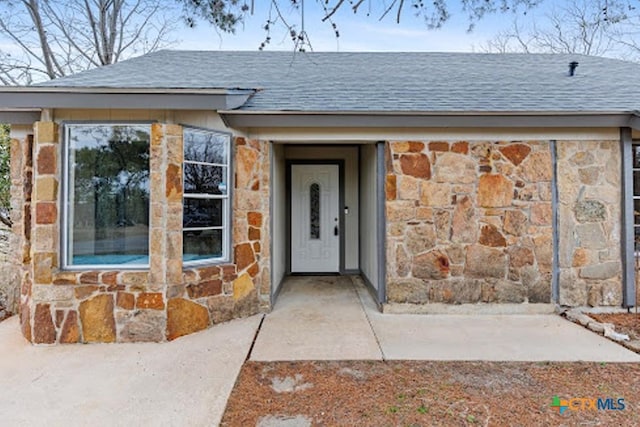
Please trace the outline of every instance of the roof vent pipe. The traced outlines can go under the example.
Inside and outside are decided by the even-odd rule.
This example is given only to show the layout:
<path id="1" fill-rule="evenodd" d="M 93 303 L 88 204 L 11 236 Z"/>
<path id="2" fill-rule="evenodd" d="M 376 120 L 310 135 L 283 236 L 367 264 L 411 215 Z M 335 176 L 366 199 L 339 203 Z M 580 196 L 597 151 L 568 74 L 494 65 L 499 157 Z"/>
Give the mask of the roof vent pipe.
<path id="1" fill-rule="evenodd" d="M 574 61 L 573 61 L 569 63 L 569 76 L 571 76 L 571 77 L 575 75 L 575 71 L 579 64 L 578 62 Z"/>

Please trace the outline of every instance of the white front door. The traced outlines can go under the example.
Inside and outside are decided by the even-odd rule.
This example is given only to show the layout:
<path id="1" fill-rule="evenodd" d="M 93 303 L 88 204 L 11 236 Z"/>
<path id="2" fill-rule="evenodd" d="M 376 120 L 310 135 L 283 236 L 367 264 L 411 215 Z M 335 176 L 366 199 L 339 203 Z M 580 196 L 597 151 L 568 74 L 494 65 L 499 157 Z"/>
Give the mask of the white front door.
<path id="1" fill-rule="evenodd" d="M 306 273 L 325 272 L 338 273 L 340 268 L 339 203 L 339 166 L 331 164 L 324 165 L 294 164 L 291 168 L 291 272 L 296 273 Z"/>

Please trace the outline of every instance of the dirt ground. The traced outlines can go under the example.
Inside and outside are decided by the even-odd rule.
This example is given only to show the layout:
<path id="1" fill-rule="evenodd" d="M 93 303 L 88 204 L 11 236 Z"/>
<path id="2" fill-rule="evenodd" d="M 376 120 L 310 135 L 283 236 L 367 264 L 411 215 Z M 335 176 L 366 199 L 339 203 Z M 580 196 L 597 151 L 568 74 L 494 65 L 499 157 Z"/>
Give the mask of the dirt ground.
<path id="1" fill-rule="evenodd" d="M 567 425 L 620 425 L 629 426 L 640 425 L 640 364 L 448 362 L 399 361 L 389 362 L 371 361 L 311 362 L 277 362 L 269 363 L 247 362 L 243 367 L 227 406 L 222 422 L 223 426 L 276 426 L 280 425 L 347 426 L 384 426 Z M 575 409 L 568 408 L 560 415 L 558 407 L 552 406 L 554 396 L 571 403 Z M 599 397 L 605 405 L 607 397 L 613 399 L 608 406 L 625 409 L 597 409 Z M 590 401 L 573 399 L 595 399 L 596 408 L 590 408 Z"/>
<path id="2" fill-rule="evenodd" d="M 631 340 L 640 340 L 640 313 L 636 314 L 633 310 L 631 313 L 600 314 L 589 314 L 589 316 L 602 323 L 610 323 L 614 324 L 616 332 L 627 334 Z"/>

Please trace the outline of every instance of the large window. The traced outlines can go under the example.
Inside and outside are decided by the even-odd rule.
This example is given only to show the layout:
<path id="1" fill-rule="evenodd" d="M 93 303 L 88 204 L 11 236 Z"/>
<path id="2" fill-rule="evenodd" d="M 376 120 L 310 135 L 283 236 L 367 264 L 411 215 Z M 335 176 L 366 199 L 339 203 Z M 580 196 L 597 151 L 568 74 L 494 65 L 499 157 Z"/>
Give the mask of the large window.
<path id="1" fill-rule="evenodd" d="M 63 267 L 84 266 L 99 267 L 103 266 L 146 267 L 149 263 L 149 159 L 150 125 L 93 124 L 87 125 L 66 125 L 64 213 L 64 235 Z"/>
<path id="2" fill-rule="evenodd" d="M 229 222 L 229 195 L 228 191 L 229 175 L 229 157 L 230 135 L 222 133 L 190 128 L 184 128 L 184 201 L 183 224 L 183 259 L 186 263 L 217 260 L 224 261 L 228 260 Z"/>

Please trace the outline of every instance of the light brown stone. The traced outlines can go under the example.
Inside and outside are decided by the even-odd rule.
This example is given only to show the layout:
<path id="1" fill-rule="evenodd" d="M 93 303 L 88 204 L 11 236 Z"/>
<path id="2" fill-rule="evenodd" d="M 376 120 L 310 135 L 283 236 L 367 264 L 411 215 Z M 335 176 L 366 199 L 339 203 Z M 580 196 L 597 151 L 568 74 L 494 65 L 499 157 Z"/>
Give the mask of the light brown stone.
<path id="1" fill-rule="evenodd" d="M 37 161 L 37 171 L 39 175 L 55 174 L 57 170 L 57 155 L 56 150 L 57 146 L 53 145 L 44 145 L 39 148 L 38 152 Z"/>
<path id="2" fill-rule="evenodd" d="M 87 272 L 84 272 L 80 274 L 79 280 L 80 284 L 96 284 L 100 283 L 99 280 L 99 272 L 97 271 L 91 271 Z"/>
<path id="3" fill-rule="evenodd" d="M 397 196 L 397 179 L 395 174 L 387 174 L 386 177 L 385 194 L 386 192 L 386 200 L 390 201 L 391 200 L 396 200 Z"/>
<path id="4" fill-rule="evenodd" d="M 233 297 L 235 301 L 237 301 L 245 297 L 251 293 L 255 288 L 254 283 L 249 274 L 245 273 L 236 279 L 233 283 Z"/>
<path id="5" fill-rule="evenodd" d="M 403 246 L 399 244 L 400 245 L 396 245 L 396 272 L 398 277 L 406 277 L 411 269 L 411 260 L 407 254 Z"/>
<path id="6" fill-rule="evenodd" d="M 530 182 L 551 181 L 552 177 L 551 157 L 549 152 L 536 152 L 529 155 L 527 159 L 521 165 L 522 176 Z"/>
<path id="7" fill-rule="evenodd" d="M 136 300 L 136 308 L 141 309 L 164 310 L 165 306 L 162 293 L 156 293 L 144 292 L 139 294 Z"/>
<path id="8" fill-rule="evenodd" d="M 183 193 L 182 180 L 182 168 L 175 164 L 168 164 L 166 172 L 166 197 L 168 202 L 177 202 L 182 200 Z"/>
<path id="9" fill-rule="evenodd" d="M 443 253 L 437 250 L 434 250 L 414 257 L 412 272 L 413 276 L 417 278 L 435 280 L 448 278 L 450 271 L 450 263 L 448 257 Z"/>
<path id="10" fill-rule="evenodd" d="M 47 176 L 45 177 L 39 177 L 36 179 L 35 198 L 38 201 L 52 201 L 54 202 L 58 200 L 58 182 L 56 178 L 51 176 Z"/>
<path id="11" fill-rule="evenodd" d="M 56 340 L 56 331 L 51 314 L 50 304 L 37 304 L 34 316 L 34 320 L 33 331 L 34 329 L 33 339 L 34 343 L 41 344 L 53 344 Z"/>
<path id="12" fill-rule="evenodd" d="M 595 166 L 591 167 L 580 169 L 578 171 L 581 183 L 588 185 L 596 185 L 600 178 L 600 174 L 601 170 L 600 167 Z"/>
<path id="13" fill-rule="evenodd" d="M 148 282 L 148 272 L 140 272 L 126 271 L 119 274 L 119 283 L 126 285 L 134 289 L 143 289 Z"/>
<path id="14" fill-rule="evenodd" d="M 574 154 L 569 160 L 572 163 L 576 166 L 586 166 L 594 164 L 595 160 L 592 153 L 588 151 L 581 151 Z"/>
<path id="15" fill-rule="evenodd" d="M 480 245 L 471 245 L 467 247 L 465 269 L 465 276 L 479 278 L 501 278 L 505 277 L 507 264 L 505 254 L 500 250 Z"/>
<path id="16" fill-rule="evenodd" d="M 39 284 L 51 284 L 53 280 L 52 271 L 55 266 L 57 266 L 56 255 L 55 253 L 49 253 L 37 252 L 33 254 L 32 260 L 34 271 L 33 282 Z"/>
<path id="17" fill-rule="evenodd" d="M 471 199 L 467 196 L 458 199 L 454 210 L 451 229 L 451 241 L 455 243 L 472 243 L 476 241 L 477 231 L 477 227 L 475 219 L 475 211 Z"/>
<path id="18" fill-rule="evenodd" d="M 36 205 L 36 224 L 55 224 L 57 221 L 57 204 L 54 202 L 37 202 Z"/>
<path id="19" fill-rule="evenodd" d="M 67 316 L 62 328 L 60 336 L 60 343 L 76 343 L 80 341 L 80 333 L 77 312 L 73 310 L 68 312 Z"/>
<path id="20" fill-rule="evenodd" d="M 485 174 L 480 177 L 478 187 L 478 205 L 485 208 L 506 207 L 511 205 L 514 192 L 514 183 L 502 175 L 495 175 Z"/>
<path id="21" fill-rule="evenodd" d="M 552 244 L 552 237 L 549 235 L 541 235 L 533 238 L 534 245 L 534 249 L 539 269 L 543 272 L 551 272 L 553 251 Z"/>
<path id="22" fill-rule="evenodd" d="M 423 304 L 429 302 L 429 285 L 421 280 L 413 278 L 406 278 L 408 279 L 393 280 L 388 283 L 387 292 L 387 297 L 390 302 L 400 303 Z"/>
<path id="23" fill-rule="evenodd" d="M 429 292 L 429 301 L 439 303 L 456 304 L 475 303 L 480 301 L 481 297 L 481 293 L 482 281 L 478 280 L 460 279 L 445 280 L 432 283 Z"/>
<path id="24" fill-rule="evenodd" d="M 435 247 L 436 241 L 436 235 L 434 226 L 431 224 L 427 224 L 423 225 L 420 225 L 409 227 L 405 235 L 405 247 L 408 249 L 409 253 L 414 255 L 427 251 Z"/>
<path id="25" fill-rule="evenodd" d="M 115 327 L 115 321 L 113 312 L 114 308 L 113 296 L 108 293 L 103 295 L 99 295 L 91 299 L 81 302 L 79 308 L 82 331 L 84 341 L 89 343 L 94 342 L 114 342 L 116 338 Z"/>
<path id="26" fill-rule="evenodd" d="M 520 165 L 524 159 L 528 156 L 532 149 L 527 145 L 521 144 L 510 144 L 500 148 L 500 152 L 513 164 L 516 166 Z"/>
<path id="27" fill-rule="evenodd" d="M 187 291 L 190 298 L 193 299 L 217 295 L 222 292 L 222 281 L 219 279 L 210 280 L 201 282 L 196 284 L 191 284 L 186 287 Z"/>
<path id="28" fill-rule="evenodd" d="M 430 151 L 445 152 L 449 151 L 449 144 L 448 142 L 440 141 L 432 141 L 434 142 L 429 142 L 428 147 Z"/>
<path id="29" fill-rule="evenodd" d="M 248 238 L 251 242 L 252 241 L 260 240 L 261 236 L 261 232 L 259 228 L 253 227 L 249 227 L 248 232 Z"/>
<path id="30" fill-rule="evenodd" d="M 576 248 L 573 255 L 572 262 L 572 266 L 575 267 L 581 267 L 587 265 L 590 261 L 589 253 L 586 249 L 582 248 Z"/>
<path id="31" fill-rule="evenodd" d="M 159 342 L 164 341 L 165 337 L 166 323 L 166 317 L 163 311 L 151 310 L 140 310 L 134 313 L 130 312 L 122 312 L 118 314 L 118 324 L 121 325 L 119 336 L 119 341 L 124 342 Z"/>
<path id="32" fill-rule="evenodd" d="M 257 227 L 261 227 L 262 225 L 263 218 L 262 213 L 258 212 L 248 212 L 247 215 L 247 220 L 249 225 L 252 226 Z"/>
<path id="33" fill-rule="evenodd" d="M 411 154 L 402 154 L 400 157 L 400 163 L 402 172 L 406 175 L 409 175 L 417 178 L 430 179 L 431 175 L 431 165 L 428 157 L 424 154 L 421 153 L 417 154 L 413 153 Z"/>
<path id="34" fill-rule="evenodd" d="M 255 258 L 254 253 L 252 247 L 250 243 L 243 243 L 235 247 L 234 254 L 235 263 L 237 267 L 238 272 L 243 270 L 255 262 Z"/>
<path id="35" fill-rule="evenodd" d="M 452 144 L 451 150 L 452 152 L 462 154 L 468 154 L 469 150 L 469 143 L 465 141 L 459 141 L 461 142 L 456 142 Z"/>
<path id="36" fill-rule="evenodd" d="M 415 203 L 412 201 L 390 201 L 386 203 L 386 214 L 388 222 L 394 222 L 411 220 L 415 218 Z"/>
<path id="37" fill-rule="evenodd" d="M 434 223 L 436 227 L 436 235 L 439 240 L 443 242 L 449 241 L 451 233 L 451 212 L 443 210 L 440 210 L 435 213 L 434 219 Z"/>
<path id="38" fill-rule="evenodd" d="M 99 290 L 99 287 L 95 285 L 90 285 L 88 286 L 82 286 L 74 287 L 74 294 L 76 299 L 81 300 L 85 299 L 93 294 Z"/>
<path id="39" fill-rule="evenodd" d="M 209 326 L 209 312 L 207 308 L 194 302 L 180 298 L 176 298 L 168 301 L 167 308 L 166 338 L 170 340 L 205 329 Z"/>
<path id="40" fill-rule="evenodd" d="M 520 246 L 511 246 L 508 251 L 510 260 L 510 267 L 518 269 L 528 265 L 534 265 L 534 254 L 532 250 L 528 248 Z"/>
<path id="41" fill-rule="evenodd" d="M 198 270 L 200 280 L 208 280 L 215 279 L 220 277 L 221 271 L 219 267 L 215 266 L 211 267 L 208 267 L 202 268 Z"/>
<path id="42" fill-rule="evenodd" d="M 421 181 L 421 193 L 420 200 L 421 204 L 427 206 L 446 207 L 451 206 L 451 194 L 450 185 L 447 184 L 437 183 L 430 181 Z"/>
<path id="43" fill-rule="evenodd" d="M 234 301 L 232 297 L 224 295 L 218 295 L 220 296 L 211 297 L 207 299 L 207 304 L 212 322 L 215 324 L 231 320 L 234 316 Z"/>
<path id="44" fill-rule="evenodd" d="M 250 147 L 244 146 L 239 146 L 237 150 L 236 165 L 236 184 L 237 188 L 249 188 L 254 176 L 254 171 L 258 158 L 258 153 Z"/>
<path id="45" fill-rule="evenodd" d="M 116 295 L 116 303 L 117 307 L 127 310 L 133 310 L 135 306 L 135 296 L 130 293 L 119 291 Z"/>
<path id="46" fill-rule="evenodd" d="M 490 224 L 482 225 L 479 239 L 479 243 L 486 246 L 495 247 L 505 247 L 507 244 L 504 236 L 500 233 L 496 227 Z"/>
<path id="47" fill-rule="evenodd" d="M 536 203 L 531 206 L 531 224 L 536 225 L 551 225 L 552 221 L 552 208 L 550 203 Z"/>
<path id="48" fill-rule="evenodd" d="M 420 180 L 410 176 L 400 176 L 397 189 L 397 195 L 399 199 L 410 200 L 418 200 L 420 192 Z"/>
<path id="49" fill-rule="evenodd" d="M 519 210 L 509 210 L 505 212 L 504 230 L 508 233 L 517 236 L 521 236 L 526 232 L 528 224 L 528 220 L 525 214 Z"/>
<path id="50" fill-rule="evenodd" d="M 401 142 L 392 142 L 391 147 L 394 153 L 420 152 L 424 150 L 424 143 L 417 141 L 405 141 Z"/>
<path id="51" fill-rule="evenodd" d="M 41 122 L 35 122 L 35 141 L 38 143 L 58 143 L 58 125 L 54 122 L 43 121 Z"/>
<path id="52" fill-rule="evenodd" d="M 476 164 L 469 156 L 455 153 L 444 153 L 437 156 L 434 166 L 434 180 L 441 183 L 464 184 L 474 183 L 477 179 Z"/>

